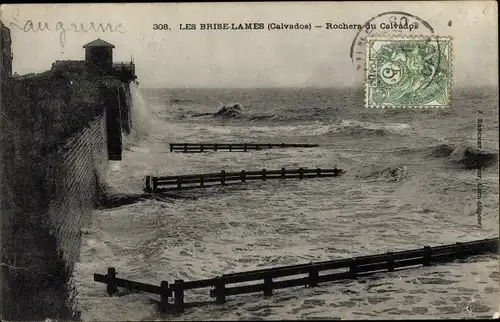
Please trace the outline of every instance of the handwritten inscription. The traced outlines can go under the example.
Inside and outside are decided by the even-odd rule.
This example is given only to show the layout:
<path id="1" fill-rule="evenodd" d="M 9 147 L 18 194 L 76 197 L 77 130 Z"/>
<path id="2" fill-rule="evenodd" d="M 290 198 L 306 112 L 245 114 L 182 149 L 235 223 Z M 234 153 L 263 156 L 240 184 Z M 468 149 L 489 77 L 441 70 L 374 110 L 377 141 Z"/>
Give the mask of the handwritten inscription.
<path id="1" fill-rule="evenodd" d="M 18 19 L 20 13 L 19 9 L 14 9 L 12 15 L 14 22 L 9 23 L 11 27 L 15 27 L 24 32 L 44 32 L 59 31 L 59 38 L 61 46 L 64 47 L 66 40 L 66 32 L 71 31 L 79 33 L 81 32 L 85 33 L 90 32 L 113 32 L 126 33 L 122 30 L 123 24 L 121 23 L 114 26 L 110 23 L 96 23 L 92 22 L 84 23 L 72 23 L 66 26 L 63 22 L 59 21 L 54 25 L 44 21 L 39 21 L 35 22 L 31 20 L 28 20 L 21 24 Z"/>

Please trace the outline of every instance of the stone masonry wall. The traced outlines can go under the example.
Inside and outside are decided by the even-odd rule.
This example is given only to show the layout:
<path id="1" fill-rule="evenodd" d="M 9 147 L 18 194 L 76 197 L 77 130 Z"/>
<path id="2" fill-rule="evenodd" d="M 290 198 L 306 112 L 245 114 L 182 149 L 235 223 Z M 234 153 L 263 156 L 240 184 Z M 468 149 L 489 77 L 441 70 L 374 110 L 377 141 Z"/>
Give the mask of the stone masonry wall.
<path id="1" fill-rule="evenodd" d="M 108 130 L 106 126 L 106 111 L 102 90 L 91 81 L 68 74 L 45 74 L 34 78 L 2 83 L 2 94 L 0 127 L 0 251 L 2 264 L 0 268 L 0 319 L 5 320 L 43 320 L 47 318 L 67 320 L 78 318 L 78 312 L 74 312 L 72 300 L 76 292 L 71 281 L 73 266 L 78 259 L 81 240 L 81 228 L 91 226 L 91 212 L 100 201 L 108 158 L 107 148 Z"/>
<path id="2" fill-rule="evenodd" d="M 102 185 L 100 181 L 104 178 L 108 159 L 106 139 L 105 114 L 69 140 L 65 147 L 50 156 L 47 177 L 47 182 L 52 185 L 53 193 L 48 210 L 49 217 L 59 241 L 58 247 L 64 254 L 64 259 L 71 268 L 78 257 L 81 235 L 81 228 L 91 226 L 91 212 L 99 202 L 100 197 L 98 192 Z"/>

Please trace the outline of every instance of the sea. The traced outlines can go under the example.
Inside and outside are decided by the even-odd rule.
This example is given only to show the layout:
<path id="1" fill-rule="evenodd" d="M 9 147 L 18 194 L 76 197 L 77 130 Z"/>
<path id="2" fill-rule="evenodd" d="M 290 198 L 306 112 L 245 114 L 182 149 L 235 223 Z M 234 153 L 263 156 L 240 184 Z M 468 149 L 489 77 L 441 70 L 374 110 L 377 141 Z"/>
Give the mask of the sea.
<path id="1" fill-rule="evenodd" d="M 171 89 L 143 89 L 132 85 L 134 131 L 124 138 L 123 161 L 111 161 L 106 180 L 109 195 L 136 195 L 143 192 L 146 176 L 178 175 L 209 172 L 293 168 L 339 168 L 346 171 L 340 177 L 302 180 L 277 180 L 186 191 L 157 200 L 144 199 L 132 204 L 96 210 L 93 214 L 93 227 L 84 230 L 80 259 L 73 274 L 77 289 L 77 307 L 84 321 L 168 320 L 363 319 L 490 318 L 499 310 L 500 271 L 498 255 L 475 256 L 461 262 L 411 269 L 340 282 L 323 283 L 314 288 L 301 287 L 277 290 L 267 299 L 261 293 L 229 296 L 225 305 L 216 305 L 209 296 L 209 289 L 186 291 L 185 301 L 195 303 L 181 314 L 174 315 L 158 312 L 159 295 L 122 290 L 115 296 L 107 296 L 105 284 L 93 282 L 93 273 L 106 274 L 108 267 L 115 267 L 120 278 L 158 285 L 163 281 L 206 279 L 233 272 L 396 251 L 499 237 L 499 180 L 498 159 L 499 141 L 498 88 L 483 87 L 454 90 L 451 108 L 398 108 L 373 109 L 364 107 L 363 91 L 357 88 Z M 175 153 L 169 151 L 169 143 L 302 143 L 319 144 L 316 148 L 271 149 L 246 152 Z M 478 159 L 484 167 L 480 171 L 474 166 Z"/>

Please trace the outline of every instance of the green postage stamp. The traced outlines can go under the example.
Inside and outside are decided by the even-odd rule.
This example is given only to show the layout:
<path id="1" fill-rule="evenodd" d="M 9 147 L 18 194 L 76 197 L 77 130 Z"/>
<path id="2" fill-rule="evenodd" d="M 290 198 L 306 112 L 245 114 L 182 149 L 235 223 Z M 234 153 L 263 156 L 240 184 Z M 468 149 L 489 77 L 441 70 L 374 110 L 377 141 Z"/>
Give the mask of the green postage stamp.
<path id="1" fill-rule="evenodd" d="M 451 62 L 452 50 L 450 37 L 428 36 L 411 37 L 395 36 L 391 37 L 373 37 L 367 39 L 367 48 L 365 75 L 365 101 L 366 107 L 379 108 L 441 108 L 450 106 L 451 96 L 451 83 L 452 69 Z"/>

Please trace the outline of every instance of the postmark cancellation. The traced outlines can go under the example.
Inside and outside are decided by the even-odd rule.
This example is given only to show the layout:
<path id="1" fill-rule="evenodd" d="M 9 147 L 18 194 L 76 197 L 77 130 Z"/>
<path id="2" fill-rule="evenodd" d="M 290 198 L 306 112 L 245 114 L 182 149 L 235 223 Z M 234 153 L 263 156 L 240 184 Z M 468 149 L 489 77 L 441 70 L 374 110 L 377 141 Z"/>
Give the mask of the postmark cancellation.
<path id="1" fill-rule="evenodd" d="M 365 93 L 365 106 L 372 108 L 444 108 L 450 106 L 451 96 L 452 66 L 452 37 L 447 37 L 430 35 L 422 36 L 377 36 L 368 38 L 366 44 Z"/>

